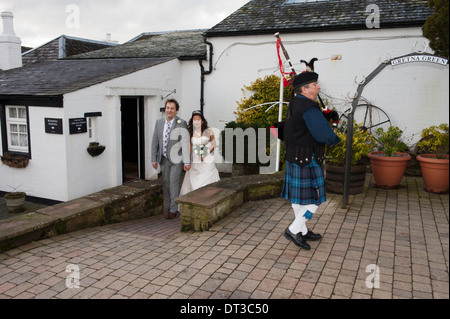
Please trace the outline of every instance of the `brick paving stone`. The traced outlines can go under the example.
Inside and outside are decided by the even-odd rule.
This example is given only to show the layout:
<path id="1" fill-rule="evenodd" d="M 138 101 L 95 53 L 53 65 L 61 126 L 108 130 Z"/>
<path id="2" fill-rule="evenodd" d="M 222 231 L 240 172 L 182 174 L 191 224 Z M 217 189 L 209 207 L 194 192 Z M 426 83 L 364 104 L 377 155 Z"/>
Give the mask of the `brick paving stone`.
<path id="1" fill-rule="evenodd" d="M 313 296 L 316 296 L 324 298 L 330 298 L 332 294 L 334 287 L 333 285 L 322 283 L 318 283 L 315 287 L 313 291 Z"/>
<path id="2" fill-rule="evenodd" d="M 121 298 L 138 299 L 179 299 L 198 298 L 225 299 L 229 298 L 288 299 L 354 298 L 395 299 L 427 298 L 449 299 L 448 259 L 448 195 L 427 194 L 420 178 L 405 177 L 399 190 L 384 190 L 368 187 L 363 194 L 350 197 L 350 205 L 344 209 L 340 207 L 342 195 L 328 194 L 328 201 L 321 206 L 309 226 L 324 236 L 321 241 L 311 243 L 312 249 L 308 251 L 301 250 L 284 238 L 283 231 L 293 220 L 293 212 L 288 202 L 279 198 L 247 203 L 203 233 L 179 233 L 180 220 L 167 221 L 161 216 L 85 230 L 32 243 L 0 254 L 0 298 L 73 299 L 117 299 Z M 81 272 L 81 289 L 67 289 L 65 282 L 68 275 L 65 268 L 70 264 L 79 265 Z M 380 267 L 380 289 L 369 289 L 366 285 L 366 267 L 372 264 Z"/>

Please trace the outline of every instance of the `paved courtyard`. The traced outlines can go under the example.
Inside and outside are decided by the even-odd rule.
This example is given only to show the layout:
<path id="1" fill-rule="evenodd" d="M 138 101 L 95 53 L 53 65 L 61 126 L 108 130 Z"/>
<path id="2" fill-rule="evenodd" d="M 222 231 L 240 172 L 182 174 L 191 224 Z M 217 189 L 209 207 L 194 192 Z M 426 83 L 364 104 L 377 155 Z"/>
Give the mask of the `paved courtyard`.
<path id="1" fill-rule="evenodd" d="M 110 299 L 148 298 L 159 299 L 316 299 L 320 298 L 373 299 L 449 298 L 449 195 L 437 195 L 426 192 L 421 178 L 405 177 L 400 188 L 396 190 L 384 190 L 369 186 L 362 195 L 350 196 L 350 205 L 345 209 L 341 208 L 342 195 L 328 194 L 328 201 L 320 207 L 309 226 L 324 236 L 320 242 L 312 242 L 310 251 L 302 250 L 286 240 L 282 234 L 293 218 L 289 203 L 280 198 L 246 203 L 205 233 L 180 233 L 180 218 L 168 221 L 162 216 L 84 230 L 36 242 L 0 254 L 0 298 Z M 374 183 L 370 175 L 367 184 Z"/>

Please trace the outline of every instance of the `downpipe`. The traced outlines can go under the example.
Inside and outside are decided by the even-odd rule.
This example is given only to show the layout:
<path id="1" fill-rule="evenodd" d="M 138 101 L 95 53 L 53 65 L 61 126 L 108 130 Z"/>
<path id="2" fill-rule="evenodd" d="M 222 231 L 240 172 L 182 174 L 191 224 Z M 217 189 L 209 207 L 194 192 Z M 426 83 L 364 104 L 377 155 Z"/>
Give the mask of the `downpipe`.
<path id="1" fill-rule="evenodd" d="M 209 46 L 209 69 L 205 71 L 205 67 L 203 66 L 203 62 L 200 58 L 199 63 L 201 70 L 201 88 L 200 105 L 200 109 L 203 114 L 204 114 L 204 110 L 205 100 L 204 98 L 205 88 L 206 75 L 208 75 L 212 73 L 213 68 L 213 64 L 212 60 L 213 56 L 213 46 L 211 42 L 207 41 L 206 36 L 207 35 L 203 34 L 203 40 L 206 45 Z"/>

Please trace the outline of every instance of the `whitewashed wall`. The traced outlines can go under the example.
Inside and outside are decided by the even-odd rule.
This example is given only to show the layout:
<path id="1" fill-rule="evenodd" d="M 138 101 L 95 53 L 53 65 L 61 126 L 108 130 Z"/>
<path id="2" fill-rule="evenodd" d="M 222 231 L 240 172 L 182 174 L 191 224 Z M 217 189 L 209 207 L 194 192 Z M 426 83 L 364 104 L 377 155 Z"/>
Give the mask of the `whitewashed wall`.
<path id="1" fill-rule="evenodd" d="M 292 59 L 297 72 L 304 71 L 306 66 L 298 64 L 301 59 L 309 61 L 313 56 L 321 60 L 315 63 L 315 70 L 320 76 L 320 84 L 322 88 L 322 96 L 327 98 L 332 106 L 339 111 L 343 111 L 350 107 L 349 95 L 354 97 L 357 87 L 355 80 L 359 81 L 372 72 L 383 60 L 405 55 L 424 48 L 428 42 L 423 36 L 420 28 L 400 28 L 398 29 L 375 29 L 356 31 L 344 31 L 295 34 L 280 34 L 283 42 Z M 410 145 L 417 142 L 422 129 L 431 125 L 448 122 L 449 112 L 449 67 L 436 66 L 429 63 L 415 63 L 394 68 L 388 67 L 364 90 L 363 96 L 375 105 L 383 109 L 389 116 L 393 124 L 404 130 L 404 136 Z M 279 74 L 276 47 L 276 39 L 269 34 L 259 36 L 219 37 L 207 38 L 214 46 L 213 73 L 207 76 L 206 85 L 206 115 L 212 125 L 222 128 L 225 123 L 234 120 L 237 104 L 244 96 L 241 89 L 258 78 L 271 74 Z M 342 55 L 342 60 L 331 61 L 332 55 Z M 428 48 L 427 53 L 433 53 Z"/>
<path id="2" fill-rule="evenodd" d="M 67 151 L 66 141 L 63 135 L 46 134 L 44 118 L 64 118 L 64 112 L 62 108 L 40 107 L 30 106 L 29 111 L 30 120 L 29 127 L 31 136 L 30 140 L 32 152 L 32 159 L 27 167 L 23 169 L 12 168 L 0 163 L 0 190 L 5 191 L 12 191 L 11 187 L 17 187 L 19 191 L 24 191 L 31 196 L 40 197 L 56 200 L 67 199 L 67 159 L 66 155 Z M 64 123 L 66 134 L 68 134 L 67 124 Z"/>
<path id="3" fill-rule="evenodd" d="M 85 112 L 102 112 L 103 116 L 97 119 L 98 129 L 98 142 L 106 147 L 105 153 L 98 157 L 92 157 L 85 151 L 90 142 L 87 134 L 67 136 L 67 144 L 72 146 L 68 151 L 68 187 L 69 199 L 77 198 L 107 188 L 122 185 L 121 121 L 120 102 L 121 96 L 144 96 L 146 149 L 146 169 L 148 178 L 155 178 L 158 173 L 152 169 L 150 161 L 151 140 L 156 120 L 161 117 L 160 108 L 164 106 L 162 98 L 167 91 L 177 90 L 177 94 L 182 92 L 180 79 L 181 65 L 179 61 L 177 59 L 125 76 L 118 78 L 75 92 L 65 95 L 65 108 L 67 118 L 83 117 Z"/>
<path id="4" fill-rule="evenodd" d="M 30 128 L 32 159 L 26 169 L 16 169 L 0 164 L 0 191 L 11 191 L 8 185 L 19 186 L 31 196 L 61 201 L 67 201 L 108 188 L 122 185 L 121 123 L 120 102 L 121 96 L 144 96 L 145 117 L 146 123 L 145 133 L 146 139 L 146 170 L 148 179 L 156 178 L 158 172 L 153 169 L 150 162 L 151 140 L 156 120 L 162 117 L 160 110 L 164 105 L 163 97 L 175 89 L 177 93 L 170 96 L 179 100 L 181 105 L 180 116 L 188 120 L 192 110 L 198 108 L 200 97 L 200 68 L 197 62 L 184 62 L 183 67 L 179 60 L 175 59 L 165 63 L 71 93 L 64 95 L 64 108 L 30 107 Z M 98 141 L 107 148 L 101 156 L 93 158 L 85 151 L 89 144 L 88 133 L 69 135 L 69 118 L 82 118 L 87 112 L 102 112 L 102 117 L 97 118 L 98 134 Z M 63 118 L 64 135 L 45 134 L 44 118 Z M 191 80 L 183 80 L 189 83 L 185 91 L 182 85 L 184 73 L 194 73 Z"/>

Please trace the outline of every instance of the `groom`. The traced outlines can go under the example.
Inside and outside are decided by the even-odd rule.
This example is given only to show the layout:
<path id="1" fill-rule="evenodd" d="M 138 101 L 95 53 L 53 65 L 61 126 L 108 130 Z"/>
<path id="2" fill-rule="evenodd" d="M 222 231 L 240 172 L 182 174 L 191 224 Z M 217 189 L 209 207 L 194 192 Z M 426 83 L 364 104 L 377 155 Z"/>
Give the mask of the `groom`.
<path id="1" fill-rule="evenodd" d="M 189 135 L 186 122 L 177 116 L 179 109 L 179 103 L 174 99 L 166 100 L 165 108 L 166 118 L 158 120 L 156 123 L 152 141 L 152 153 L 151 157 L 153 169 L 158 169 L 158 163 L 161 167 L 163 177 L 170 200 L 170 207 L 167 219 L 171 219 L 175 218 L 178 211 L 178 205 L 174 200 L 179 196 L 180 184 L 180 180 L 183 169 L 187 171 L 191 168 L 189 146 Z"/>

